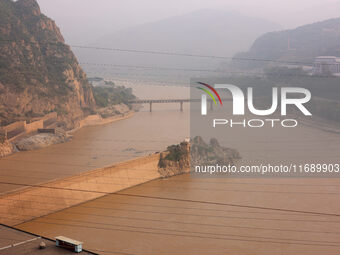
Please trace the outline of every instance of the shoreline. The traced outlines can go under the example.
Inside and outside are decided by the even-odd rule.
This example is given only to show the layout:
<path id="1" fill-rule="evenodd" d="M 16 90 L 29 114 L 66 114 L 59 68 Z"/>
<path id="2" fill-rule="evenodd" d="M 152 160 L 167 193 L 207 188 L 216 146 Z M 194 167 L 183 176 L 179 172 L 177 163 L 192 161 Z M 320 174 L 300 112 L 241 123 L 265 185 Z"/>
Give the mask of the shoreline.
<path id="1" fill-rule="evenodd" d="M 119 115 L 113 116 L 106 118 L 102 118 L 99 114 L 91 115 L 88 116 L 83 119 L 79 122 L 79 127 L 77 127 L 71 130 L 66 131 L 66 134 L 69 135 L 74 133 L 82 128 L 89 126 L 97 126 L 104 125 L 127 119 L 133 117 L 135 113 L 135 111 L 131 110 L 125 114 L 121 114 Z"/>
<path id="2" fill-rule="evenodd" d="M 22 150 L 25 151 L 32 151 L 38 149 L 45 148 L 55 144 L 64 143 L 69 142 L 72 138 L 73 134 L 82 128 L 89 126 L 99 126 L 108 124 L 123 120 L 130 118 L 134 116 L 135 112 L 134 110 L 131 110 L 126 113 L 113 116 L 106 118 L 102 118 L 99 114 L 91 115 L 86 116 L 85 118 L 79 121 L 79 126 L 71 130 L 65 131 L 65 139 L 55 139 L 56 141 L 49 144 L 45 143 L 40 144 L 41 146 L 37 143 L 32 142 L 32 149 Z M 1 148 L 0 155 L 0 159 L 22 151 L 17 148 L 16 143 L 23 141 L 26 139 L 31 139 L 38 135 L 37 133 L 32 133 L 31 135 L 27 135 L 21 138 L 16 139 L 12 141 L 8 141 L 4 143 L 0 144 L 0 150 Z M 55 135 L 50 137 L 53 139 Z M 35 145 L 39 148 L 34 148 Z"/>

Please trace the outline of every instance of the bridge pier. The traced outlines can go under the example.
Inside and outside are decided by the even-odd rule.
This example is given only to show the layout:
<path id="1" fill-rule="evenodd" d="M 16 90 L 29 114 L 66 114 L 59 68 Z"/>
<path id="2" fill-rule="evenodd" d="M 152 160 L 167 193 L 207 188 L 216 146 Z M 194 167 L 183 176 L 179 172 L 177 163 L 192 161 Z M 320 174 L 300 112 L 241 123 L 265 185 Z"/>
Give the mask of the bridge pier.
<path id="1" fill-rule="evenodd" d="M 180 111 L 183 112 L 183 101 L 181 101 L 180 104 Z"/>
<path id="2" fill-rule="evenodd" d="M 150 104 L 150 112 L 152 112 L 152 102 L 148 103 Z"/>

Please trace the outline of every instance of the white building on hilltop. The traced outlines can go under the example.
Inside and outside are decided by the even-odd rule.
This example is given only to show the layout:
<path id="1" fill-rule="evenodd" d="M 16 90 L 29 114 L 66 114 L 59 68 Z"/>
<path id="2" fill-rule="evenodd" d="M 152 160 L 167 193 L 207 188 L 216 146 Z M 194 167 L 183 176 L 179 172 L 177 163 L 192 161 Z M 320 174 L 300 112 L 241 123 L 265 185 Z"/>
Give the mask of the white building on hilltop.
<path id="1" fill-rule="evenodd" d="M 314 62 L 313 69 L 313 75 L 333 75 L 340 76 L 340 58 L 333 56 L 318 56 L 320 57 L 316 57 Z"/>

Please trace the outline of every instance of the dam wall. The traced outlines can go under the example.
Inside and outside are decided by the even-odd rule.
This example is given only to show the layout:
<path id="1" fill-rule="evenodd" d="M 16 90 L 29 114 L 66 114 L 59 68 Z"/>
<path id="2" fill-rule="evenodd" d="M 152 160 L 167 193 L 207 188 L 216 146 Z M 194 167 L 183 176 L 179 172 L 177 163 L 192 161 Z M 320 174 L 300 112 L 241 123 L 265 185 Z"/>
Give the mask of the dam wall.
<path id="1" fill-rule="evenodd" d="M 0 222 L 11 226 L 73 206 L 90 200 L 104 196 L 108 193 L 116 192 L 161 177 L 158 171 L 158 166 L 160 154 L 153 154 L 148 156 L 139 158 L 116 164 L 106 167 L 93 170 L 70 177 L 56 180 L 46 183 L 38 184 L 27 187 L 21 188 L 15 191 L 0 195 Z"/>

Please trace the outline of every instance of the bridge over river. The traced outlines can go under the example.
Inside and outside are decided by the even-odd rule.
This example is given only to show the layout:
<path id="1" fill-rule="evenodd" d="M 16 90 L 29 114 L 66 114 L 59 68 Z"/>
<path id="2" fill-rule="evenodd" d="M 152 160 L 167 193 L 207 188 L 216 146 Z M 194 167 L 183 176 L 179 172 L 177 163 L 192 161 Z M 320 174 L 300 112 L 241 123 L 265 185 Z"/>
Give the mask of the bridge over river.
<path id="1" fill-rule="evenodd" d="M 157 103 L 179 103 L 180 105 L 180 111 L 183 111 L 183 103 L 195 102 L 199 102 L 202 100 L 200 99 L 135 99 L 137 100 L 132 100 L 128 102 L 131 104 L 149 104 L 150 108 L 150 112 L 152 112 L 152 104 Z M 206 100 L 208 101 L 210 105 L 210 109 L 213 110 L 213 105 L 214 101 L 210 99 Z M 222 101 L 231 101 L 230 97 L 229 99 L 222 99 Z"/>

